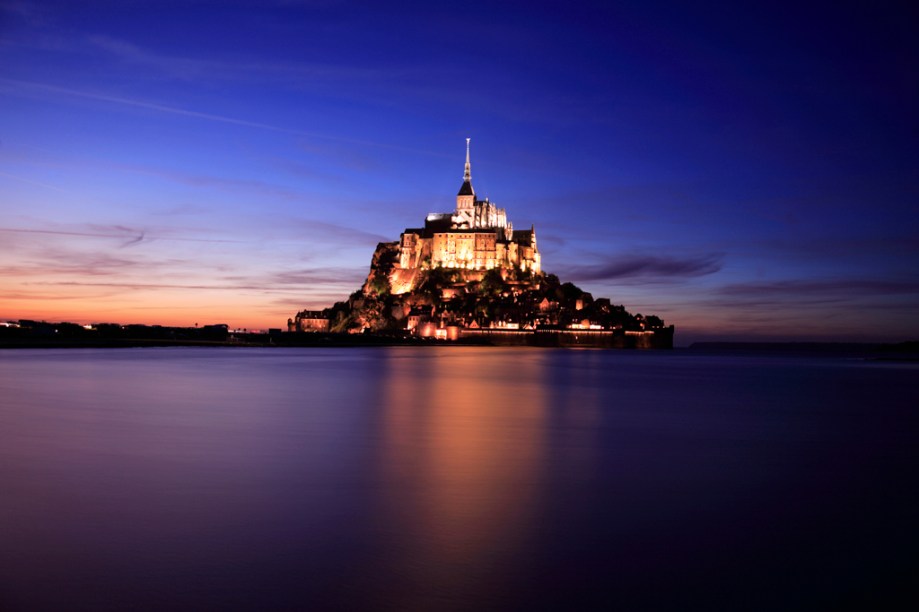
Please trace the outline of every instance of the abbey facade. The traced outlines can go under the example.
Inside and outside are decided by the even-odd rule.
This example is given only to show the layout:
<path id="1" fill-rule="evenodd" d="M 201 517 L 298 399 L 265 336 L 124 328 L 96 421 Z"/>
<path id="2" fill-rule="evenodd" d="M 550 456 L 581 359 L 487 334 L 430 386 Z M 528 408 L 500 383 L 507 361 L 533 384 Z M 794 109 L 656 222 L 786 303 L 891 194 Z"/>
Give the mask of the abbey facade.
<path id="1" fill-rule="evenodd" d="M 538 251 L 535 228 L 531 226 L 530 230 L 514 230 L 506 215 L 506 211 L 488 200 L 479 200 L 472 185 L 468 137 L 464 178 L 457 196 L 456 210 L 451 213 L 431 213 L 426 216 L 424 227 L 406 229 L 401 235 L 397 268 L 404 270 L 430 269 L 438 267 L 471 270 L 514 269 L 539 273 L 541 269 L 540 255 Z"/>

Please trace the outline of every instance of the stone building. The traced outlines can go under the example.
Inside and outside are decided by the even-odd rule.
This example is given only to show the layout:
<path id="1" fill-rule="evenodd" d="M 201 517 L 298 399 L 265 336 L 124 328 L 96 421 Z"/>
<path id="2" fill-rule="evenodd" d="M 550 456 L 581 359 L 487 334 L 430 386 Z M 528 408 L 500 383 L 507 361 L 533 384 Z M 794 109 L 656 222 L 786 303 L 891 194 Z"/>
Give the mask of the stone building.
<path id="1" fill-rule="evenodd" d="M 288 319 L 288 331 L 293 332 L 328 332 L 330 328 L 330 320 L 320 311 L 309 311 L 305 310 L 298 313 L 294 320 Z"/>
<path id="2" fill-rule="evenodd" d="M 466 157 L 463 182 L 457 195 L 455 212 L 449 213 L 431 213 L 426 216 L 424 227 L 406 229 L 400 237 L 397 270 L 429 269 L 438 267 L 471 270 L 482 270 L 511 268 L 537 273 L 541 272 L 541 261 L 537 246 L 535 227 L 525 230 L 514 230 L 504 208 L 499 208 L 487 198 L 479 200 L 472 185 L 469 146 L 470 139 L 467 138 Z M 410 284 L 405 284 L 401 289 L 410 290 Z M 394 286 L 394 293 L 401 292 L 399 286 Z"/>

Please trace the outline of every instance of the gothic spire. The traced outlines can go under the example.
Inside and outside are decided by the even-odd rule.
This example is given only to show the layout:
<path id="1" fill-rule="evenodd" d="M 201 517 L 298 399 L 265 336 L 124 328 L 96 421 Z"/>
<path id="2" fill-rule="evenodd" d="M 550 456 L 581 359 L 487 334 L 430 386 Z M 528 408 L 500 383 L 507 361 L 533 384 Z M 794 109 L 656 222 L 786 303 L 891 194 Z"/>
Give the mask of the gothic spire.
<path id="1" fill-rule="evenodd" d="M 460 196 L 475 195 L 471 183 L 471 170 L 469 146 L 471 138 L 466 138 L 467 145 L 466 152 L 466 156 L 464 176 L 464 181 L 458 194 Z"/>

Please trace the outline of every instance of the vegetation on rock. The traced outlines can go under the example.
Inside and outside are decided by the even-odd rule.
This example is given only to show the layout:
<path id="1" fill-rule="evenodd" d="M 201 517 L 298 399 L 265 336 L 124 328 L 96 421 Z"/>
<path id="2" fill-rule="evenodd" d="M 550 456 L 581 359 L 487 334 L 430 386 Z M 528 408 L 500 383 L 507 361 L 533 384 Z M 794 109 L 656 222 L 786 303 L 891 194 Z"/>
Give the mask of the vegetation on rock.
<path id="1" fill-rule="evenodd" d="M 351 295 L 348 299 L 322 311 L 322 316 L 329 320 L 329 329 L 333 332 L 351 332 L 396 333 L 406 328 L 407 317 L 415 316 L 440 323 L 466 326 L 535 328 L 539 326 L 599 326 L 605 329 L 637 330 L 664 327 L 664 321 L 658 317 L 630 313 L 621 305 L 615 305 L 605 298 L 597 299 L 570 282 L 563 282 L 554 274 L 524 272 L 512 269 L 473 270 L 438 268 L 417 270 L 411 292 L 394 294 L 390 280 L 398 252 L 396 243 L 381 243 L 375 252 L 368 277 L 362 288 Z"/>

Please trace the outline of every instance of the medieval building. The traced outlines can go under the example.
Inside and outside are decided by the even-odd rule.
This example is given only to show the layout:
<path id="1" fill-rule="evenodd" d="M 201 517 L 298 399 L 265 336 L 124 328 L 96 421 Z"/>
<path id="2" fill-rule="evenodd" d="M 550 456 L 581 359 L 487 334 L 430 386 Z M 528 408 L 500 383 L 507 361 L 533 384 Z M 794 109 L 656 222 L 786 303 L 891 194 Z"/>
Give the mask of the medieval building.
<path id="1" fill-rule="evenodd" d="M 470 270 L 511 269 L 540 273 L 541 265 L 534 226 L 527 230 L 514 230 L 503 208 L 499 208 L 487 198 L 479 200 L 472 185 L 469 145 L 471 139 L 467 138 L 466 157 L 463 181 L 456 198 L 456 210 L 451 213 L 431 213 L 426 216 L 424 227 L 406 229 L 401 235 L 397 268 L 404 270 L 430 269 L 439 267 Z"/>
<path id="2" fill-rule="evenodd" d="M 570 283 L 562 284 L 556 275 L 543 275 L 534 226 L 527 230 L 514 230 L 504 210 L 487 199 L 478 199 L 472 184 L 469 142 L 467 137 L 464 175 L 452 213 L 428 213 L 423 227 L 405 229 L 399 240 L 376 245 L 366 282 L 346 300 L 320 312 L 303 310 L 287 322 L 289 332 L 321 332 L 317 345 L 338 334 L 374 334 L 387 339 L 405 339 L 410 335 L 423 339 L 454 340 L 503 345 L 672 348 L 673 326 L 665 328 L 661 319 L 629 314 L 622 306 L 612 306 L 608 298 L 596 299 Z"/>

